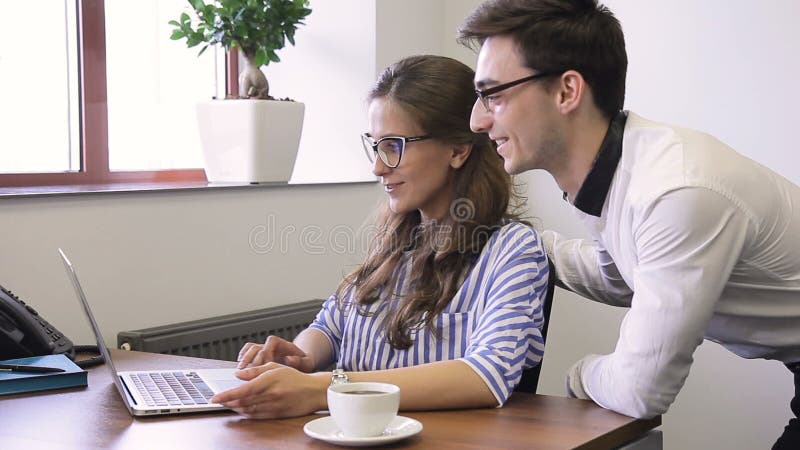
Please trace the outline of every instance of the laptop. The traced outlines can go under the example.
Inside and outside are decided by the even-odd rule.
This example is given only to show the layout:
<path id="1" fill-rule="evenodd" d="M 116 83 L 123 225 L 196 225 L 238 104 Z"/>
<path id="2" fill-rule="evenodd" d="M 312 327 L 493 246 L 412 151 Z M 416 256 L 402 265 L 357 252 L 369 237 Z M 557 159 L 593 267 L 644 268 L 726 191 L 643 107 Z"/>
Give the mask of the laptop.
<path id="1" fill-rule="evenodd" d="M 225 410 L 224 406 L 210 402 L 210 398 L 217 393 L 245 383 L 234 376 L 235 368 L 215 369 L 136 371 L 116 371 L 110 353 L 106 347 L 98 325 L 92 313 L 73 266 L 63 251 L 59 247 L 59 252 L 79 300 L 96 338 L 98 347 L 105 360 L 117 390 L 131 415 L 138 416 L 173 415 L 206 411 Z"/>

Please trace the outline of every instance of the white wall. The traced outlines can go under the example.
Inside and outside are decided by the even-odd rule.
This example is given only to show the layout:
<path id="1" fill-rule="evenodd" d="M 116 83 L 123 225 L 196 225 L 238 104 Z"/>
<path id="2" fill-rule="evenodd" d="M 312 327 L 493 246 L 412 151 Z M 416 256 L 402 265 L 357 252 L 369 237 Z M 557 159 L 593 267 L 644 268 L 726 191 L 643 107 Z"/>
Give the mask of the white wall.
<path id="1" fill-rule="evenodd" d="M 334 248 L 341 239 L 360 236 L 358 231 L 382 196 L 377 184 L 301 186 L 174 192 L 110 193 L 36 198 L 0 198 L 0 263 L 1 283 L 31 303 L 49 321 L 77 343 L 89 343 L 93 340 L 55 249 L 62 246 L 74 264 L 108 345 L 114 346 L 119 331 L 165 324 L 326 297 L 334 290 L 343 275 L 362 259 L 361 245 L 343 249 Z"/>
<path id="2" fill-rule="evenodd" d="M 376 22 L 377 37 L 376 66 L 377 74 L 384 68 L 404 57 L 419 54 L 443 54 L 442 34 L 444 29 L 442 25 L 444 18 L 444 3 L 440 1 L 420 0 L 376 0 L 377 15 Z"/>
<path id="3" fill-rule="evenodd" d="M 365 104 L 366 95 L 377 74 L 385 67 L 405 56 L 424 53 L 441 54 L 444 10 L 444 3 L 440 1 L 418 0 L 337 0 L 312 2 L 312 12 L 306 20 L 306 25 L 298 28 L 295 47 L 289 45 L 280 51 L 281 62 L 262 68 L 270 81 L 271 94 L 277 97 L 290 97 L 306 103 L 305 123 L 296 164 L 291 183 L 308 183 L 370 181 L 375 179 L 364 156 L 359 137 L 366 123 Z"/>
<path id="4" fill-rule="evenodd" d="M 800 103 L 800 32 L 795 25 L 800 17 L 800 3 L 792 0 L 777 0 L 761 3 L 744 0 L 672 0 L 668 2 L 645 2 L 630 0 L 609 0 L 604 3 L 619 17 L 625 33 L 629 58 L 626 108 L 652 119 L 709 131 L 751 158 L 773 168 L 797 184 L 800 180 L 800 167 L 796 153 L 797 120 L 796 105 Z M 788 420 L 792 389 L 790 373 L 778 362 L 742 359 L 707 341 L 697 350 L 692 371 L 679 397 L 663 420 L 665 449 L 742 449 L 769 448 Z M 625 311 L 590 302 L 563 290 L 557 290 L 539 393 L 564 395 L 564 372 L 584 354 L 612 352 L 618 335 L 618 328 Z M 543 172 L 526 174 L 529 184 L 529 206 L 545 226 L 572 236 L 585 236 L 581 226 L 576 222 L 551 177 Z M 446 0 L 448 26 L 459 23 L 480 1 Z M 474 66 L 475 56 L 447 40 L 444 52 Z"/>
<path id="5" fill-rule="evenodd" d="M 312 13 L 305 19 L 306 25 L 298 27 L 295 37 L 296 46 L 288 45 L 278 53 L 281 63 L 273 63 L 262 69 L 268 78 L 271 95 L 281 98 L 288 97 L 304 102 L 306 106 L 304 128 L 291 183 L 318 183 L 374 180 L 360 140 L 366 121 L 364 98 L 374 79 L 375 68 L 376 0 L 311 1 Z"/>

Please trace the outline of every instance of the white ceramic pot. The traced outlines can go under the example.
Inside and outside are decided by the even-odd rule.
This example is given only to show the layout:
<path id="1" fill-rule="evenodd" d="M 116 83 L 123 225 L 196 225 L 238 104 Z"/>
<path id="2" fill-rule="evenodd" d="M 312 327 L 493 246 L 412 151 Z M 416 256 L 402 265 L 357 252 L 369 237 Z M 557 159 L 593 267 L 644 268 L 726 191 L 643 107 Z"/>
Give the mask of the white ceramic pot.
<path id="1" fill-rule="evenodd" d="M 301 137 L 304 115 L 304 104 L 299 102 L 239 99 L 235 100 L 215 100 L 197 104 L 197 115 L 205 162 L 205 170 L 209 182 L 236 182 L 249 183 L 272 182 L 287 182 L 291 177 Z"/>

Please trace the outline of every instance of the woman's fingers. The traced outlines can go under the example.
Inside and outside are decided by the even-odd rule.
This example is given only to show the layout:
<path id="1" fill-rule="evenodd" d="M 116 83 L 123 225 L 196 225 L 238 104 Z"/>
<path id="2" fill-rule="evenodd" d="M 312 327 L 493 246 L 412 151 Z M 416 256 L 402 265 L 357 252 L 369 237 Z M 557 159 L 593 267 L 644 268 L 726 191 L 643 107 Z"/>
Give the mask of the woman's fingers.
<path id="1" fill-rule="evenodd" d="M 237 368 L 243 368 L 249 365 L 254 364 L 259 364 L 254 362 L 255 358 L 259 353 L 260 348 L 261 350 L 262 345 L 257 344 L 253 343 L 246 343 L 240 351 L 237 359 L 239 363 L 238 362 Z"/>
<path id="2" fill-rule="evenodd" d="M 275 401 L 277 397 L 272 390 L 277 380 L 270 375 L 260 377 L 260 375 L 285 367 L 275 363 L 268 363 L 263 365 L 248 368 L 236 372 L 236 376 L 249 382 L 235 388 L 216 394 L 211 401 L 222 405 L 248 418 L 260 419 L 283 417 L 282 409 L 286 406 Z"/>
<path id="3" fill-rule="evenodd" d="M 268 390 L 273 382 L 269 377 L 256 378 L 262 374 L 283 366 L 271 363 L 237 371 L 235 374 L 238 378 L 249 381 L 234 388 L 218 393 L 211 398 L 211 402 L 220 403 L 228 407 L 239 407 L 249 405 L 255 401 Z"/>
<path id="4" fill-rule="evenodd" d="M 265 402 L 258 403 L 254 403 L 241 407 L 230 408 L 237 413 L 250 419 L 270 419 L 282 417 L 279 410 L 278 412 L 275 408 L 269 406 L 269 403 Z"/>
<path id="5" fill-rule="evenodd" d="M 264 419 L 305 415 L 321 407 L 319 400 L 320 388 L 316 380 L 298 370 L 275 363 L 268 363 L 261 366 L 252 367 L 236 372 L 236 376 L 248 382 L 240 386 L 218 394 L 211 398 L 212 402 L 219 403 L 248 418 L 259 419 Z"/>
<path id="6" fill-rule="evenodd" d="M 245 353 L 252 347 L 257 345 L 259 345 L 251 342 L 246 342 L 242 347 L 237 357 L 237 360 L 241 360 Z"/>
<path id="7" fill-rule="evenodd" d="M 286 364 L 296 368 L 301 368 L 301 359 L 307 355 L 301 349 L 292 343 L 277 336 L 269 336 L 263 345 L 252 343 L 245 344 L 242 348 L 237 359 L 239 363 L 237 367 L 241 369 L 250 366 L 256 366 L 271 362 L 276 362 L 282 364 Z"/>
<path id="8" fill-rule="evenodd" d="M 277 336 L 269 336 L 263 345 L 251 364 L 255 365 L 267 362 L 276 362 L 282 364 L 285 362 L 285 357 L 294 353 L 296 348 L 293 344 Z"/>

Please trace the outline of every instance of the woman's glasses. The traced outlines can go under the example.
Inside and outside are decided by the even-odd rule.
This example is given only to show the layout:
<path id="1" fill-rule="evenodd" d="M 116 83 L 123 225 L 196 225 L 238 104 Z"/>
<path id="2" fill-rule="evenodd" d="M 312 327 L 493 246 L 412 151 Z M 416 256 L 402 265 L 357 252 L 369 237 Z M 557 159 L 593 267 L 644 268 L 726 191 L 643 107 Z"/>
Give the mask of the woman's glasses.
<path id="1" fill-rule="evenodd" d="M 365 133 L 361 137 L 364 148 L 368 158 L 374 165 L 377 155 L 386 166 L 390 168 L 396 168 L 399 164 L 405 148 L 406 143 L 419 141 L 432 138 L 428 135 L 412 137 L 392 136 L 386 136 L 376 141 L 369 134 Z"/>

